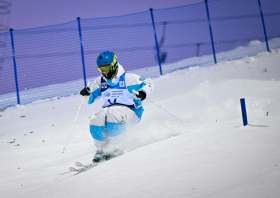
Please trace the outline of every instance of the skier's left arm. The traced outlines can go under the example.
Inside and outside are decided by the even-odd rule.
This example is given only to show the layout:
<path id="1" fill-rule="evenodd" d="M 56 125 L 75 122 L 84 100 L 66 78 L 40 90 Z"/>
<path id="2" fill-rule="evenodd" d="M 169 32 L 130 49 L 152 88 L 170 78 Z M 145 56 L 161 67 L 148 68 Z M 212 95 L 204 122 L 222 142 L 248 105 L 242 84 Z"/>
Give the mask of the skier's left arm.
<path id="1" fill-rule="evenodd" d="M 139 98 L 141 98 L 141 100 L 143 100 L 152 92 L 153 88 L 153 84 L 151 80 L 149 79 L 145 79 L 135 74 L 127 73 L 126 76 L 127 88 L 130 93 L 133 93 L 133 89 L 134 90 L 140 93 L 136 96 Z"/>

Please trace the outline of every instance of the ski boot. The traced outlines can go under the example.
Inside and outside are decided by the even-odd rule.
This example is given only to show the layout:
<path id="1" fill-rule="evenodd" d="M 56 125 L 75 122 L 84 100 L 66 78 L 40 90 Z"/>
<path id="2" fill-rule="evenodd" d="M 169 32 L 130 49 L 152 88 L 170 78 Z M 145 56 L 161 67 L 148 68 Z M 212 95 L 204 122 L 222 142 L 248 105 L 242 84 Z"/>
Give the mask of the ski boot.
<path id="1" fill-rule="evenodd" d="M 102 159 L 103 161 L 104 154 L 102 150 L 97 150 L 93 160 L 92 161 L 92 162 L 97 163 L 101 161 Z"/>
<path id="2" fill-rule="evenodd" d="M 116 157 L 116 153 L 113 151 L 109 151 L 111 152 L 107 152 L 103 155 L 103 159 L 105 160 L 109 160 L 114 157 Z"/>
<path id="3" fill-rule="evenodd" d="M 116 149 L 113 151 L 105 152 L 103 158 L 105 160 L 110 160 L 110 159 L 121 155 L 125 153 L 121 150 L 117 149 Z"/>

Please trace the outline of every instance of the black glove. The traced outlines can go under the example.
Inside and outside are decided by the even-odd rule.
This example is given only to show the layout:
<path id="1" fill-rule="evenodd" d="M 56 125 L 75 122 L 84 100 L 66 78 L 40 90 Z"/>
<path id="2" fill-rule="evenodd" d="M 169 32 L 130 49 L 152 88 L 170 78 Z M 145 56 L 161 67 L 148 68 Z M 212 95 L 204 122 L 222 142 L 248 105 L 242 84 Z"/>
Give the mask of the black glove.
<path id="1" fill-rule="evenodd" d="M 140 94 L 137 95 L 135 94 L 137 98 L 139 98 L 142 102 L 146 97 L 146 93 L 143 91 L 139 91 L 138 93 Z"/>
<path id="2" fill-rule="evenodd" d="M 89 96 L 90 94 L 90 88 L 88 87 L 83 88 L 80 92 L 80 95 L 85 96 Z"/>

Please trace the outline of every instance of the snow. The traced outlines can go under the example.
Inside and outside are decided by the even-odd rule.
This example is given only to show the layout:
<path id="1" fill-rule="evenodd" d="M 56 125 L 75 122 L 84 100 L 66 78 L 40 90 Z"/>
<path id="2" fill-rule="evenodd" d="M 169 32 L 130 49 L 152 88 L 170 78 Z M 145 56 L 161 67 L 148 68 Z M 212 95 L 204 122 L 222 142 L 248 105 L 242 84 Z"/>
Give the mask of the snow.
<path id="1" fill-rule="evenodd" d="M 96 151 L 93 140 L 89 132 L 88 119 L 101 109 L 102 100 L 88 106 L 86 97 L 83 103 L 72 131 L 72 126 L 82 99 L 80 95 L 42 100 L 29 104 L 6 108 L 0 112 L 0 134 L 1 138 L 0 151 L 0 197 L 27 197 L 31 198 L 66 197 L 156 197 L 174 197 L 217 198 L 280 197 L 280 100 L 280 49 L 264 52 L 253 56 L 230 60 L 206 67 L 196 66 L 172 72 L 159 77 L 153 77 L 155 88 L 153 92 L 148 98 L 152 103 L 146 100 L 144 104 L 145 111 L 141 122 L 133 127 L 127 129 L 126 133 L 112 140 L 106 149 L 119 148 L 126 154 L 101 164 L 84 173 L 75 176 L 67 169 L 77 161 L 87 164 L 90 163 Z M 243 127 L 240 104 L 240 98 L 245 98 L 249 125 Z M 63 155 L 62 152 L 69 136 L 69 141 Z M 189 60 L 184 60 L 174 64 L 179 64 Z"/>

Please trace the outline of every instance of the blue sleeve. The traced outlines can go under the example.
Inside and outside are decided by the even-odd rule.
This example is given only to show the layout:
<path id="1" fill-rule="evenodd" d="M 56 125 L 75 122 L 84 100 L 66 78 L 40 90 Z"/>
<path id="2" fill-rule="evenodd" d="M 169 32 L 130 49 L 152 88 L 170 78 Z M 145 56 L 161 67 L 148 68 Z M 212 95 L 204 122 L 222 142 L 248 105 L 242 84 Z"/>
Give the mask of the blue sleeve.
<path id="1" fill-rule="evenodd" d="M 128 86 L 127 88 L 130 93 L 134 93 L 132 92 L 133 90 L 138 91 L 142 91 L 146 93 L 147 92 L 143 89 L 142 88 L 146 86 L 146 83 L 144 82 L 140 84 L 132 85 Z"/>
<path id="2" fill-rule="evenodd" d="M 95 100 L 101 96 L 101 89 L 99 88 L 97 89 L 93 92 L 90 93 L 90 98 L 89 96 L 88 104 L 92 104 Z"/>

